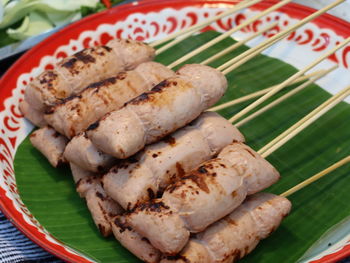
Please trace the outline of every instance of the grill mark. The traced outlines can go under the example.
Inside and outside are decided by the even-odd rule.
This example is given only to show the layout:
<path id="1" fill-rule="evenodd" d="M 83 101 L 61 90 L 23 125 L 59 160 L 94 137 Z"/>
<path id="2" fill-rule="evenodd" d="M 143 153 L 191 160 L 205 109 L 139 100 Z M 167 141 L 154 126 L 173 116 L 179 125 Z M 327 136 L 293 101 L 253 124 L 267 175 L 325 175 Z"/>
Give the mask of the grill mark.
<path id="1" fill-rule="evenodd" d="M 73 68 L 75 63 L 77 62 L 77 59 L 76 58 L 72 58 L 70 59 L 61 65 L 63 67 L 69 69 Z"/>
<path id="2" fill-rule="evenodd" d="M 79 52 L 78 52 L 73 55 L 77 60 L 83 62 L 85 64 L 92 63 L 96 62 L 96 60 L 92 55 L 88 54 L 86 54 L 86 51 L 88 50 L 83 50 Z M 92 47 L 91 51 L 95 51 L 94 47 L 93 49 Z"/>
<path id="3" fill-rule="evenodd" d="M 39 83 L 43 85 L 43 84 L 47 84 L 46 87 L 48 90 L 52 89 L 53 85 L 52 83 L 58 78 L 58 74 L 57 74 L 53 71 L 46 71 L 43 75 L 39 76 L 38 81 L 39 79 Z"/>
<path id="4" fill-rule="evenodd" d="M 223 219 L 228 223 L 228 224 L 236 226 L 238 225 L 236 221 L 235 221 L 229 217 L 227 217 Z"/>
<path id="5" fill-rule="evenodd" d="M 162 211 L 162 210 L 166 210 L 170 209 L 170 207 L 166 205 L 161 201 L 159 201 L 153 200 L 145 203 L 141 203 L 135 210 L 146 211 L 154 212 L 158 212 L 158 213 Z"/>
<path id="6" fill-rule="evenodd" d="M 106 50 L 106 51 L 111 52 L 112 50 L 113 49 L 108 46 L 102 46 L 100 47 Z"/>
<path id="7" fill-rule="evenodd" d="M 197 170 L 198 172 L 203 174 L 208 173 L 207 168 L 206 170 L 205 166 L 200 166 Z"/>
<path id="8" fill-rule="evenodd" d="M 178 255 L 169 255 L 165 256 L 166 259 L 170 261 L 174 261 L 181 260 L 185 262 L 186 263 L 190 263 L 190 259 L 189 261 L 185 256 L 177 254 Z"/>
<path id="9" fill-rule="evenodd" d="M 96 194 L 97 197 L 103 201 L 107 199 L 106 198 L 101 192 L 97 191 Z"/>
<path id="10" fill-rule="evenodd" d="M 169 80 L 164 80 L 154 87 L 148 92 L 142 93 L 142 94 L 126 103 L 124 104 L 127 105 L 129 104 L 134 105 L 138 105 L 148 101 L 152 101 L 154 99 L 150 95 L 157 93 L 161 93 L 164 89 L 172 85 L 172 82 L 167 81 Z"/>
<path id="11" fill-rule="evenodd" d="M 250 150 L 245 148 L 245 152 L 246 150 L 249 154 L 255 158 L 257 157 L 255 156 L 253 152 L 252 154 L 252 150 L 251 152 Z"/>
<path id="12" fill-rule="evenodd" d="M 132 231 L 134 230 L 126 223 L 121 221 L 119 217 L 116 217 L 114 221 L 114 224 L 119 228 L 119 232 L 122 233 L 127 230 Z"/>
<path id="13" fill-rule="evenodd" d="M 177 175 L 180 179 L 181 178 L 185 175 L 185 171 L 182 166 L 179 162 L 176 162 L 176 165 Z"/>
<path id="14" fill-rule="evenodd" d="M 150 188 L 147 189 L 147 190 L 149 198 L 152 199 L 156 198 L 155 197 L 155 194 L 153 190 Z"/>
<path id="15" fill-rule="evenodd" d="M 152 244 L 150 242 L 146 237 L 142 237 L 141 240 L 149 244 Z"/>
<path id="16" fill-rule="evenodd" d="M 163 140 L 164 142 L 169 144 L 170 146 L 174 147 L 176 144 L 176 139 L 173 137 L 169 135 L 169 136 L 164 137 Z"/>
<path id="17" fill-rule="evenodd" d="M 183 177 L 184 180 L 190 180 L 194 182 L 200 189 L 207 193 L 209 193 L 210 192 L 208 186 L 205 181 L 203 177 L 203 176 L 200 175 L 196 173 L 192 173 L 191 175 Z"/>
<path id="18" fill-rule="evenodd" d="M 183 177 L 178 181 L 172 185 L 168 186 L 166 190 L 170 192 L 171 193 L 175 191 L 175 190 L 179 188 L 186 183 L 186 180 L 190 180 L 194 182 L 201 190 L 207 193 L 211 192 L 210 191 L 208 186 L 206 182 L 206 178 L 212 178 L 217 176 L 216 172 L 209 171 L 215 168 L 213 164 L 213 162 L 219 162 L 219 159 L 212 159 L 211 161 L 199 167 L 188 175 Z"/>
<path id="19" fill-rule="evenodd" d="M 118 78 L 118 76 L 114 76 L 116 77 L 112 77 L 96 82 L 91 84 L 86 87 L 83 91 L 91 89 L 96 89 L 95 93 L 96 92 L 100 89 L 100 88 L 104 86 L 108 86 L 116 83 Z"/>

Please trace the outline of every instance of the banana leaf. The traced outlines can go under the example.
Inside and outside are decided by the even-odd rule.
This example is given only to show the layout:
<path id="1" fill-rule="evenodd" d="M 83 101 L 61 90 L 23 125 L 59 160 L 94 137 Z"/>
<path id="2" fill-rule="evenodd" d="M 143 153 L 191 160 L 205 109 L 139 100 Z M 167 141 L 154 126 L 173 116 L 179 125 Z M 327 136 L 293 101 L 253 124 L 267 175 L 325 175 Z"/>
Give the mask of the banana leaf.
<path id="1" fill-rule="evenodd" d="M 94 224 L 83 200 L 78 197 L 68 168 L 54 169 L 40 153 L 32 147 L 27 137 L 18 149 L 15 160 L 15 172 L 20 195 L 24 203 L 40 223 L 59 240 L 99 262 L 139 262 L 139 260 L 126 250 L 112 237 L 106 239 L 101 237 Z M 349 166 L 340 169 L 289 197 L 293 204 L 292 212 L 269 238 L 263 240 L 253 252 L 242 260 L 242 262 L 295 262 L 329 229 L 349 216 L 350 212 L 350 190 L 350 178 L 346 177 Z M 266 191 L 279 194 L 349 154 L 350 150 L 350 124 L 348 120 L 350 115 L 350 105 L 341 103 L 308 128 L 267 158 L 281 173 L 282 179 Z M 303 91 L 241 127 L 241 131 L 246 137 L 248 145 L 257 150 L 267 143 L 331 96 L 328 92 L 316 85 L 311 85 Z M 294 67 L 279 60 L 260 55 L 226 76 L 229 82 L 229 90 L 218 104 L 222 103 L 279 83 L 297 71 Z M 165 64 L 169 63 L 218 35 L 218 33 L 209 31 L 185 40 L 163 54 L 159 55 L 156 60 Z M 191 59 L 190 62 L 199 62 L 234 43 L 234 39 L 228 38 L 213 47 Z M 228 118 L 248 104 L 248 102 L 220 111 L 222 115 Z M 217 66 L 248 49 L 243 46 L 231 54 L 214 62 L 212 66 Z M 281 92 L 272 99 L 285 93 Z"/>

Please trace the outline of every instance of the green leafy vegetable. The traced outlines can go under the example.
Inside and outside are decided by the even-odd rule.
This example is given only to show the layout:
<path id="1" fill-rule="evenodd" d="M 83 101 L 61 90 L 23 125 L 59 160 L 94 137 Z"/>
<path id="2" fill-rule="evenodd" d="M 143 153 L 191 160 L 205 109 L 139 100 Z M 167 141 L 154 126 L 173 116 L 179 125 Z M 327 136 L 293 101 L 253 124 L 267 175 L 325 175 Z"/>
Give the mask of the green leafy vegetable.
<path id="1" fill-rule="evenodd" d="M 43 15 L 38 12 L 32 12 L 27 16 L 25 17 L 22 23 L 19 28 L 13 29 L 9 28 L 7 31 L 8 34 L 11 38 L 19 40 L 23 40 L 31 36 L 46 32 L 53 28 L 53 25 L 46 19 L 44 15 Z"/>
<path id="2" fill-rule="evenodd" d="M 98 3 L 95 7 L 83 6 L 81 6 L 80 11 L 82 16 L 84 17 L 88 15 L 102 11 L 106 9 L 106 8 L 102 3 Z"/>
<path id="3" fill-rule="evenodd" d="M 61 26 L 77 20 L 82 17 L 81 8 L 83 6 L 92 10 L 97 10 L 96 7 L 101 5 L 100 4 L 99 0 L 77 0 L 73 1 L 69 0 L 27 0 L 9 1 L 3 0 L 0 4 L 0 29 L 6 29 L 7 34 L 6 38 L 8 39 L 23 40 L 29 37 L 34 36 L 47 31 L 56 26 Z M 20 21 L 22 21 L 20 26 L 15 26 L 14 24 Z"/>
<path id="4" fill-rule="evenodd" d="M 76 194 L 69 170 L 52 168 L 45 158 L 31 146 L 28 137 L 20 146 L 15 157 L 15 169 L 17 183 L 22 200 L 40 223 L 57 238 L 69 246 L 100 262 L 140 262 L 124 248 L 112 238 L 105 239 L 100 236 L 82 199 Z M 281 226 L 272 236 L 265 240 L 249 255 L 241 262 L 287 262 L 296 262 L 323 233 L 349 215 L 350 203 L 349 179 L 345 176 L 349 166 L 334 172 L 316 183 L 291 196 L 293 207 L 291 214 L 287 217 Z M 267 191 L 279 194 L 349 154 L 350 150 L 349 132 L 350 128 L 350 105 L 341 103 L 318 121 L 289 142 L 269 157 L 269 161 L 281 172 L 282 179 Z M 243 126 L 241 130 L 246 137 L 248 145 L 257 150 L 331 96 L 317 85 L 311 85 L 303 91 L 270 110 L 258 118 Z M 278 83 L 295 72 L 295 68 L 279 60 L 260 55 L 228 75 L 229 89 L 220 103 L 224 102 Z M 163 54 L 158 56 L 156 60 L 167 64 L 218 35 L 214 32 L 207 32 L 186 40 Z M 231 39 L 226 39 L 191 60 L 199 62 L 235 42 Z M 245 105 L 240 105 L 219 112 L 228 118 Z M 244 47 L 212 64 L 218 65 L 248 48 Z"/>

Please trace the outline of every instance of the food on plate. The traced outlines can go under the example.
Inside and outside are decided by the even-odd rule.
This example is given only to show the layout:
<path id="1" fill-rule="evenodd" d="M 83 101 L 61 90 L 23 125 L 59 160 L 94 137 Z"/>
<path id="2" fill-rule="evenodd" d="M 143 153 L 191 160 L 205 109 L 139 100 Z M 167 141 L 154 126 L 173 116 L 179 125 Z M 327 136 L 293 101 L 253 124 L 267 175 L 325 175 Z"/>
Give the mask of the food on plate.
<path id="1" fill-rule="evenodd" d="M 113 233 L 116 239 L 126 248 L 136 256 L 142 260 L 146 262 L 159 262 L 161 256 L 161 252 L 152 246 L 149 241 L 145 238 L 141 236 L 135 231 L 125 222 L 125 218 L 123 216 L 119 216 L 114 218 L 112 222 L 112 227 Z"/>
<path id="2" fill-rule="evenodd" d="M 93 172 L 101 172 L 106 171 L 115 164 L 115 158 L 110 155 L 103 153 L 92 144 L 90 139 L 88 139 L 85 132 L 83 132 L 78 135 L 72 138 L 72 140 L 67 144 L 63 154 L 64 158 L 71 163 L 73 163 L 78 166 L 85 170 Z"/>
<path id="3" fill-rule="evenodd" d="M 56 167 L 60 164 L 65 162 L 63 155 L 64 150 L 68 142 L 68 139 L 57 132 L 52 128 L 47 126 L 34 131 L 30 136 L 30 140 L 33 146 L 39 150 L 48 160 L 52 166 Z"/>
<path id="4" fill-rule="evenodd" d="M 80 196 L 86 200 L 87 206 L 91 213 L 93 219 L 101 234 L 106 237 L 112 233 L 111 224 L 111 219 L 117 215 L 122 214 L 124 210 L 114 201 L 106 195 L 104 190 L 101 184 L 100 178 L 90 172 L 87 172 L 78 167 L 73 164 L 70 164 L 71 169 L 74 180 L 76 183 L 76 189 Z"/>
<path id="5" fill-rule="evenodd" d="M 42 112 L 30 106 L 26 101 L 27 100 L 22 100 L 19 104 L 19 108 L 22 114 L 32 123 L 36 126 L 38 127 L 42 127 L 47 126 L 47 124 L 44 118 L 44 116 Z"/>
<path id="6" fill-rule="evenodd" d="M 47 110 L 44 116 L 46 122 L 62 134 L 70 138 L 85 130 L 88 126 L 96 121 L 109 112 L 121 108 L 126 102 L 147 91 L 163 80 L 176 75 L 173 71 L 159 63 L 153 62 L 145 62 L 138 65 L 134 70 L 130 71 L 122 72 L 115 76 L 93 83 L 88 86 L 81 92 L 76 95 L 63 100 L 63 102 L 53 106 Z"/>
<path id="7" fill-rule="evenodd" d="M 158 142 L 147 146 L 139 153 L 130 159 L 118 164 L 102 177 L 103 182 L 106 193 L 120 204 L 125 209 L 131 209 L 138 203 L 146 201 L 155 197 L 160 193 L 171 183 L 176 181 L 201 163 L 211 158 L 217 154 L 226 146 L 234 141 L 243 142 L 245 137 L 229 122 L 218 114 L 213 112 L 204 112 L 195 121 Z"/>
<path id="8" fill-rule="evenodd" d="M 119 110 L 111 112 L 95 123 L 90 126 L 87 130 L 87 135 L 98 149 L 117 158 L 124 159 L 134 154 L 143 148 L 147 144 L 155 142 L 192 121 L 202 112 L 219 100 L 226 90 L 227 86 L 227 81 L 224 75 L 216 69 L 207 66 L 196 64 L 186 65 L 179 70 L 176 77 L 168 78 L 156 86 L 150 91 L 143 94 L 128 102 L 124 107 Z"/>
<path id="9" fill-rule="evenodd" d="M 183 250 L 177 256 L 164 256 L 160 263 L 168 263 L 172 262 L 183 263 L 202 263 L 235 262 L 251 252 L 261 240 L 267 238 L 272 232 L 278 228 L 282 220 L 290 212 L 291 204 L 289 200 L 283 197 L 267 193 L 259 193 L 248 197 L 246 201 L 230 214 L 210 226 L 202 232 L 191 238 Z"/>
<path id="10" fill-rule="evenodd" d="M 164 253 L 173 255 L 179 252 L 186 244 L 191 233 L 197 233 L 202 231 L 211 224 L 229 214 L 243 202 L 247 195 L 253 194 L 268 187 L 277 181 L 280 177 L 278 172 L 274 167 L 251 148 L 241 143 L 232 143 L 224 148 L 217 158 L 205 162 L 173 184 L 168 186 L 162 197 L 139 205 L 126 215 L 127 223 L 141 235 L 147 238 L 152 245 Z"/>
<path id="11" fill-rule="evenodd" d="M 25 99 L 30 106 L 38 110 L 43 110 L 47 107 L 56 104 L 59 100 L 64 99 L 79 92 L 91 83 L 99 81 L 114 76 L 120 72 L 126 70 L 130 70 L 134 68 L 139 64 L 143 62 L 152 60 L 155 54 L 154 49 L 147 45 L 137 41 L 120 39 L 110 41 L 107 45 L 88 48 L 78 52 L 71 56 L 66 58 L 59 62 L 53 70 L 46 70 L 32 81 L 25 90 Z"/>

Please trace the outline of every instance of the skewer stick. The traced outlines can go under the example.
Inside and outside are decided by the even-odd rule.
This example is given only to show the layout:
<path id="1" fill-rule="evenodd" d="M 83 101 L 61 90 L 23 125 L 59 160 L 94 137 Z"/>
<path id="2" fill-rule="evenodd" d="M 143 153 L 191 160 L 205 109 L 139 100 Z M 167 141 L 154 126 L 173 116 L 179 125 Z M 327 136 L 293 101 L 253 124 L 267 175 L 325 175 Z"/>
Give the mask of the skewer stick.
<path id="1" fill-rule="evenodd" d="M 241 46 L 251 40 L 262 34 L 276 26 L 277 26 L 278 22 L 276 22 L 271 24 L 259 31 L 253 34 L 247 38 L 236 43 L 230 47 L 225 49 L 221 51 L 215 55 L 207 59 L 199 64 L 206 65 L 219 58 L 225 55 Z"/>
<path id="2" fill-rule="evenodd" d="M 263 1 L 261 0 L 253 0 L 251 1 L 245 0 L 236 5 L 228 10 L 218 15 L 208 19 L 200 23 L 194 25 L 190 27 L 171 34 L 164 38 L 153 42 L 149 44 L 150 46 L 154 47 L 156 46 L 164 43 L 181 35 L 183 35 L 190 32 L 192 33 L 201 29 L 215 21 L 232 14 L 235 12 L 240 10 L 251 6 L 257 3 Z"/>
<path id="3" fill-rule="evenodd" d="M 304 181 L 298 184 L 280 195 L 280 196 L 285 197 L 287 197 L 300 190 L 312 183 L 318 180 L 324 176 L 344 165 L 350 162 L 350 155 L 348 156 L 334 164 L 322 171 Z"/>
<path id="4" fill-rule="evenodd" d="M 336 6 L 345 1 L 346 0 L 338 0 L 333 3 L 319 10 L 305 18 L 300 21 L 294 25 L 289 27 L 285 30 L 266 40 L 262 43 L 255 47 L 245 52 L 224 64 L 219 67 L 218 70 L 222 70 L 228 67 L 228 65 L 235 64 L 237 63 L 244 64 L 240 61 L 244 58 L 250 55 L 249 59 L 250 59 L 255 56 L 252 55 L 253 54 L 257 55 L 261 52 L 259 51 L 265 49 L 278 41 L 286 36 L 293 31 L 309 22 L 315 18 L 321 15 Z M 235 68 L 239 66 L 234 67 Z"/>
<path id="5" fill-rule="evenodd" d="M 196 30 L 192 31 L 191 31 L 176 39 L 175 39 L 167 44 L 161 47 L 155 51 L 156 56 L 157 55 L 160 54 L 165 51 L 174 46 L 178 43 L 186 39 L 192 35 L 192 34 L 196 32 Z"/>
<path id="6" fill-rule="evenodd" d="M 350 86 L 342 90 L 322 104 L 302 119 L 273 140 L 257 152 L 265 158 L 283 145 L 295 136 L 300 132 L 311 124 L 347 97 L 350 96 Z"/>
<path id="7" fill-rule="evenodd" d="M 250 19 L 247 20 L 241 24 L 235 27 L 223 34 L 208 42 L 200 47 L 196 49 L 179 59 L 168 65 L 169 68 L 173 68 L 178 65 L 201 52 L 217 43 L 234 33 L 240 30 L 248 25 L 253 22 L 259 19 L 269 13 L 283 6 L 292 1 L 293 0 L 284 0 L 267 9 L 255 16 Z M 341 0 L 344 1 L 346 0 Z"/>
<path id="8" fill-rule="evenodd" d="M 221 65 L 221 66 L 216 69 L 221 70 L 223 71 L 221 72 L 225 75 L 229 73 L 247 62 L 248 61 L 260 54 L 266 49 L 279 41 L 285 37 L 280 37 L 280 38 L 271 42 L 265 46 L 257 50 L 252 53 L 246 55 L 245 53 L 249 51 L 249 50 L 245 52 L 238 56 L 239 57 L 243 57 L 239 60 L 236 60 L 237 57 L 236 57 L 229 61 Z M 231 63 L 234 62 L 233 64 Z"/>
<path id="9" fill-rule="evenodd" d="M 270 91 L 278 85 L 274 85 L 274 86 L 255 92 L 233 100 L 211 108 L 206 111 L 218 111 L 249 100 L 260 96 L 265 94 Z M 306 80 L 312 77 L 319 75 L 324 74 L 325 70 L 318 70 L 316 71 L 311 73 L 300 77 L 291 83 L 291 84 L 295 84 Z"/>
<path id="10" fill-rule="evenodd" d="M 260 115 L 292 96 L 305 88 L 319 79 L 323 77 L 338 67 L 338 65 L 336 65 L 319 75 L 312 79 L 310 79 L 296 88 L 285 94 L 271 103 L 269 104 L 257 111 L 235 124 L 236 127 L 240 127 L 246 123 Z"/>
<path id="11" fill-rule="evenodd" d="M 282 37 L 270 42 L 266 45 L 257 49 L 256 48 L 254 52 L 250 52 L 252 48 L 237 56 L 223 64 L 217 68 L 218 70 L 222 71 L 222 73 L 226 75 L 232 71 L 245 63 L 256 56 L 269 47 L 273 45 L 286 36 L 282 36 Z M 259 44 L 257 47 L 260 46 Z"/>
<path id="12" fill-rule="evenodd" d="M 312 68 L 321 62 L 326 59 L 335 52 L 346 45 L 350 42 L 350 37 L 344 41 L 311 63 L 303 69 L 298 72 L 277 86 L 269 92 L 257 100 L 235 115 L 228 121 L 233 122 L 234 122 L 252 110 L 271 97 L 282 89 L 287 85 L 288 85 Z"/>
<path id="13" fill-rule="evenodd" d="M 160 48 L 156 50 L 156 55 L 157 55 L 165 51 L 174 46 L 178 43 L 182 41 L 190 36 L 194 33 L 202 29 L 206 26 L 210 24 L 214 21 L 238 11 L 262 1 L 263 0 L 256 0 L 252 1 L 244 1 L 236 5 L 236 6 L 221 14 L 212 18 L 208 19 L 203 22 L 193 26 L 189 28 L 173 34 L 177 36 L 178 35 L 182 34 L 182 36 L 178 38 L 173 40 Z M 170 35 L 169 37 L 165 38 L 166 39 L 171 38 L 169 39 L 175 38 Z M 164 43 L 164 38 L 158 42 L 162 42 Z M 154 46 L 154 43 L 152 43 L 151 46 Z"/>

